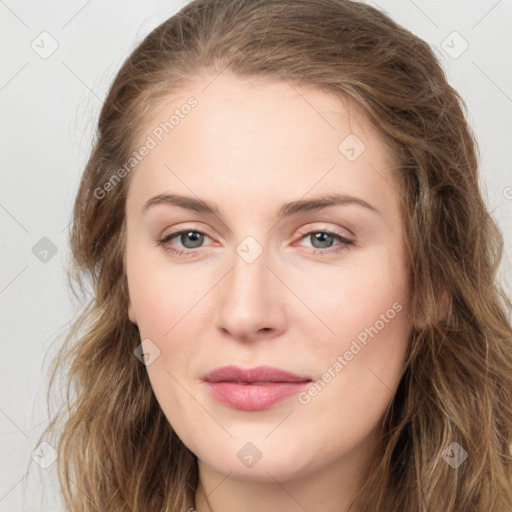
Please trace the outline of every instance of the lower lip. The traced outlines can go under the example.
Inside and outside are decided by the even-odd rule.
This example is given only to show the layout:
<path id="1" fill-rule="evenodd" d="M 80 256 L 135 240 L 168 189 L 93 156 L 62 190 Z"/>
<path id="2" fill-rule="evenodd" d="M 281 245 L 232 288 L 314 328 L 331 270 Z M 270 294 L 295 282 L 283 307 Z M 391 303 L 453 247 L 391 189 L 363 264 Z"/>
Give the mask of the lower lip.
<path id="1" fill-rule="evenodd" d="M 207 382 L 209 390 L 213 397 L 222 403 L 236 409 L 253 411 L 266 409 L 283 400 L 300 392 L 304 388 L 311 382 L 280 382 L 258 385 L 247 384 L 247 385 L 230 382 Z"/>

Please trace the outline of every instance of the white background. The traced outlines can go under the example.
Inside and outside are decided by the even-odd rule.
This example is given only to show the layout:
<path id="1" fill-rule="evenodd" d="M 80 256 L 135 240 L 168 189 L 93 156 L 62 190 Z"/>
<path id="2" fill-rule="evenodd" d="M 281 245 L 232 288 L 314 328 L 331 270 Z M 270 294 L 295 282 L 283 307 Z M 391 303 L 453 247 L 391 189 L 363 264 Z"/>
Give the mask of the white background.
<path id="1" fill-rule="evenodd" d="M 86 161 L 99 110 L 108 88 L 123 60 L 150 30 L 181 8 L 186 2 L 155 0 L 141 2 L 116 0 L 28 1 L 0 0 L 2 64 L 0 68 L 1 156 L 0 219 L 2 242 L 0 272 L 1 356 L 0 433 L 0 512 L 59 510 L 57 504 L 42 504 L 39 486 L 48 487 L 53 480 L 55 464 L 44 470 L 30 460 L 35 441 L 47 419 L 45 395 L 47 366 L 68 323 L 75 315 L 77 306 L 66 290 L 65 269 L 69 257 L 67 228 L 80 175 Z M 431 44 L 439 56 L 452 84 L 465 99 L 481 151 L 482 185 L 490 209 L 500 225 L 506 241 L 502 273 L 502 281 L 510 294 L 512 241 L 512 59 L 512 0 L 382 0 L 372 3 L 381 7 L 394 19 Z M 41 262 L 31 249 L 43 237 L 50 239 L 58 252 L 46 262 Z M 45 60 L 30 45 L 50 50 L 53 39 L 59 44 L 57 50 Z M 452 32 L 457 31 L 469 46 L 459 57 L 453 58 L 463 47 L 464 42 Z M 442 47 L 443 40 L 452 47 L 450 56 Z"/>

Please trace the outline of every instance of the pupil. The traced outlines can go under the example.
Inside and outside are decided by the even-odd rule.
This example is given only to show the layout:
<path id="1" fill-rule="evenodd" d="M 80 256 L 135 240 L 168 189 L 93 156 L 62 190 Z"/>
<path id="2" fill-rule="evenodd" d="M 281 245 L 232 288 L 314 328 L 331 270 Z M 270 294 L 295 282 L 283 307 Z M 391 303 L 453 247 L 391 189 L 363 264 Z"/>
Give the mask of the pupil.
<path id="1" fill-rule="evenodd" d="M 313 236 L 312 243 L 313 247 L 318 248 L 323 248 L 330 247 L 332 244 L 333 236 L 326 233 L 316 233 L 311 236 Z M 320 247 L 315 246 L 315 242 L 320 242 Z"/>
<path id="2" fill-rule="evenodd" d="M 200 247 L 204 237 L 205 236 L 197 232 L 188 232 L 186 233 L 182 233 L 181 238 L 181 242 L 185 247 L 189 248 L 193 248 Z M 191 238 L 192 242 L 190 246 L 188 243 Z"/>

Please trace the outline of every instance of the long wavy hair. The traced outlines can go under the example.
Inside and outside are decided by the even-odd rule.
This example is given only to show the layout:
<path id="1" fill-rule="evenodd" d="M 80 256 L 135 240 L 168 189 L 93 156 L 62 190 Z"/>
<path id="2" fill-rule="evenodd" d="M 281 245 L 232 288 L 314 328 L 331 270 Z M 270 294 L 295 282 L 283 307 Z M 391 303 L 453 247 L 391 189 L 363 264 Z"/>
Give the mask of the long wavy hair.
<path id="1" fill-rule="evenodd" d="M 129 175 L 99 200 L 96 193 L 128 159 L 151 111 L 165 98 L 205 72 L 214 77 L 226 69 L 240 77 L 263 77 L 316 87 L 327 93 L 349 98 L 362 107 L 400 162 L 394 171 L 409 259 L 410 293 L 409 310 L 414 327 L 401 380 L 386 414 L 378 453 L 354 504 L 359 512 L 503 512 L 512 510 L 512 331 L 509 313 L 512 303 L 497 279 L 503 248 L 503 236 L 488 210 L 480 190 L 477 145 L 467 122 L 464 102 L 451 86 L 429 45 L 371 6 L 346 0 L 195 0 L 152 31 L 126 59 L 111 87 L 100 114 L 95 141 L 77 193 L 70 236 L 72 286 L 91 287 L 94 294 L 70 329 L 49 370 L 48 396 L 50 400 L 57 375 L 65 375 L 65 397 L 41 437 L 58 449 L 57 468 L 66 510 L 75 512 L 184 511 L 194 506 L 194 494 L 198 481 L 197 459 L 175 434 L 154 396 L 144 365 L 133 354 L 141 341 L 137 327 L 129 321 L 125 253 L 125 207 Z M 445 453 L 457 443 L 469 456 L 459 467 L 447 463 Z"/>

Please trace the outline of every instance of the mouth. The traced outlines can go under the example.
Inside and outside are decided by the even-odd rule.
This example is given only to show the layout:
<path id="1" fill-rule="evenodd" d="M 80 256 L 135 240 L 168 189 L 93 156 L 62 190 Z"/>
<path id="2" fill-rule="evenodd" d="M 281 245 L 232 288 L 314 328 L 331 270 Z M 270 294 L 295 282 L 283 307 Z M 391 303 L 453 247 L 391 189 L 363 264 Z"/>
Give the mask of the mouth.
<path id="1" fill-rule="evenodd" d="M 299 375 L 277 368 L 266 366 L 261 366 L 247 369 L 243 369 L 235 366 L 224 366 L 208 373 L 203 379 L 212 397 L 223 404 L 236 409 L 251 411 L 263 410 L 296 394 L 311 382 L 311 378 Z"/>

